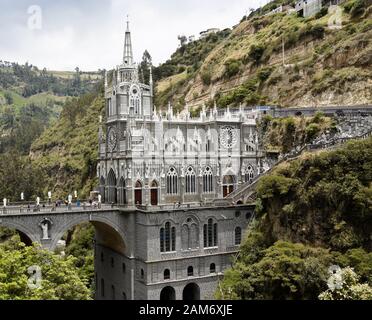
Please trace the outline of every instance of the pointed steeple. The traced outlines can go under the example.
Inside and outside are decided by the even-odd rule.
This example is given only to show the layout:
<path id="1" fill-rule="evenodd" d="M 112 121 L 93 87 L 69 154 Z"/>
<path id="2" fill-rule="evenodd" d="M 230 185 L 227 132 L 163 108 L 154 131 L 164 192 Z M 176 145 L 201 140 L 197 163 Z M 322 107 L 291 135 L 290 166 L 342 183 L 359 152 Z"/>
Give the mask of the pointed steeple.
<path id="1" fill-rule="evenodd" d="M 131 35 L 129 27 L 129 18 L 127 15 L 127 28 L 125 33 L 124 52 L 123 57 L 123 61 L 124 65 L 132 66 L 133 62 L 133 52 L 132 48 Z"/>

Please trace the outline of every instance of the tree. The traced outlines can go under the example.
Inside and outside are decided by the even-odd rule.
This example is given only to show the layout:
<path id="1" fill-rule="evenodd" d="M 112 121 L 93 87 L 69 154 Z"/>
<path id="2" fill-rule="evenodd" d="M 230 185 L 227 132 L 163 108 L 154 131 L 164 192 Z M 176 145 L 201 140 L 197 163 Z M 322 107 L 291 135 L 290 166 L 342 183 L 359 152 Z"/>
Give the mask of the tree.
<path id="1" fill-rule="evenodd" d="M 359 281 L 359 277 L 352 268 L 346 266 L 346 268 L 339 270 L 336 275 L 331 275 L 332 277 L 339 276 L 339 283 L 334 288 L 330 288 L 319 295 L 319 300 L 372 300 L 372 288 L 367 284 L 361 284 Z"/>
<path id="2" fill-rule="evenodd" d="M 353 5 L 350 11 L 350 14 L 352 18 L 355 18 L 361 16 L 364 12 L 367 6 L 368 6 L 367 1 L 368 0 L 356 0 Z"/>
<path id="3" fill-rule="evenodd" d="M 250 50 L 248 54 L 248 56 L 251 60 L 257 64 L 260 62 L 263 55 L 265 51 L 265 47 L 261 44 L 253 44 L 250 48 Z"/>
<path id="4" fill-rule="evenodd" d="M 0 245 L 0 300 L 90 300 L 90 293 L 84 282 L 79 278 L 77 269 L 74 264 L 76 259 L 71 256 L 64 258 L 49 251 L 41 249 L 39 245 L 35 245 L 27 247 L 17 239 L 13 238 L 11 243 L 4 245 Z M 38 277 L 38 270 L 40 270 L 40 283 Z"/>
<path id="5" fill-rule="evenodd" d="M 0 192 L 1 196 L 14 201 L 20 200 L 19 199 L 21 192 L 25 193 L 25 200 L 33 199 L 38 195 L 42 194 L 44 176 L 40 169 L 33 166 L 26 157 L 21 157 L 17 152 L 5 153 L 7 154 L 0 155 Z"/>
<path id="6" fill-rule="evenodd" d="M 331 254 L 325 249 L 319 248 L 315 248 L 298 243 L 292 243 L 283 241 L 279 241 L 270 247 L 253 253 L 246 254 L 234 264 L 234 267 L 226 273 L 223 281 L 217 293 L 217 298 L 234 299 L 315 299 L 325 286 L 325 281 L 327 274 L 327 268 L 331 260 Z M 254 245 L 250 250 L 255 250 Z M 262 238 L 258 240 L 262 243 Z"/>
<path id="7" fill-rule="evenodd" d="M 150 70 L 149 70 L 152 65 L 152 58 L 151 56 L 147 50 L 145 50 L 142 57 L 142 61 L 139 66 L 139 72 L 143 78 L 142 80 L 146 83 L 150 82 L 149 81 L 149 78 Z"/>
<path id="8" fill-rule="evenodd" d="M 9 92 L 5 92 L 4 97 L 6 101 L 7 104 L 9 105 L 13 104 L 13 97 Z"/>

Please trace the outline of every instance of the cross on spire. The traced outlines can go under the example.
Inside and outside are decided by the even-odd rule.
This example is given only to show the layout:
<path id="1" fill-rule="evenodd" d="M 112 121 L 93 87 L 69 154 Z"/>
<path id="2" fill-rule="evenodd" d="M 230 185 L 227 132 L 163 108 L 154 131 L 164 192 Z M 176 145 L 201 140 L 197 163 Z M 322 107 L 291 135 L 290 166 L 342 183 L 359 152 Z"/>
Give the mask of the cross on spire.
<path id="1" fill-rule="evenodd" d="M 132 66 L 133 62 L 133 52 L 132 47 L 131 36 L 129 28 L 129 15 L 127 15 L 127 29 L 125 33 L 124 52 L 123 56 L 123 60 L 124 64 L 128 66 Z"/>
<path id="2" fill-rule="evenodd" d="M 129 32 L 129 15 L 127 15 L 126 18 L 127 18 L 126 22 L 127 26 L 127 32 Z"/>

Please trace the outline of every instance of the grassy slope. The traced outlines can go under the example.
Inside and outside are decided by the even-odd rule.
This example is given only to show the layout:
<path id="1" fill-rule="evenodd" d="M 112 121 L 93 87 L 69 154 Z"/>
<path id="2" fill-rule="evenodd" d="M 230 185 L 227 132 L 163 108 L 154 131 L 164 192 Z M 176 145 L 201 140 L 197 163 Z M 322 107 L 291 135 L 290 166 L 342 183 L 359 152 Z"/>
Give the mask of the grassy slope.
<path id="1" fill-rule="evenodd" d="M 240 23 L 227 38 L 223 40 L 211 51 L 203 61 L 198 71 L 189 76 L 188 81 L 179 86 L 173 96 L 173 101 L 183 99 L 191 105 L 197 106 L 203 103 L 210 103 L 211 95 L 218 100 L 221 96 L 234 95 L 234 91 L 250 81 L 254 88 L 243 93 L 243 97 L 234 97 L 228 100 L 232 104 L 243 102 L 250 104 L 277 104 L 287 106 L 305 106 L 319 104 L 349 104 L 370 103 L 372 99 L 372 88 L 369 80 L 372 76 L 371 69 L 371 54 L 372 46 L 371 39 L 372 25 L 369 12 L 357 19 L 351 19 L 349 13 L 343 12 L 343 28 L 339 30 L 332 30 L 327 27 L 331 14 L 319 18 L 303 19 L 294 15 L 278 14 L 266 17 L 256 15 L 247 20 Z M 264 51 L 258 63 L 249 58 L 249 54 L 253 45 L 262 46 Z M 239 70 L 237 74 L 226 78 L 226 64 L 235 59 L 239 65 Z M 315 26 L 322 26 L 325 31 L 323 39 L 317 39 L 312 36 L 310 29 Z M 286 44 L 286 69 L 282 65 L 282 38 L 283 34 Z M 210 85 L 203 84 L 202 75 L 208 71 L 212 76 Z M 269 69 L 268 78 L 257 79 L 261 69 Z M 159 82 L 160 90 L 165 91 L 164 82 Z M 173 87 L 177 87 L 177 82 L 172 82 Z M 251 90 L 255 94 L 253 98 Z M 224 105 L 223 99 L 220 104 Z"/>

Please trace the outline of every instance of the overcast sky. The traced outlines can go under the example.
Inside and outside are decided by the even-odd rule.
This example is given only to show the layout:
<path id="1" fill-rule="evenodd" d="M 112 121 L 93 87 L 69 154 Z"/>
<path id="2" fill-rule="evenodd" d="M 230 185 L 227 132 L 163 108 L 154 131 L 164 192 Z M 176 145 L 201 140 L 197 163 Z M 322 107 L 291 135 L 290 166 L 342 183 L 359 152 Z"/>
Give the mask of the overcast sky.
<path id="1" fill-rule="evenodd" d="M 129 15 L 134 53 L 136 61 L 140 61 L 145 48 L 149 51 L 156 65 L 167 60 L 177 47 L 178 43 L 177 36 L 181 34 L 190 35 L 198 35 L 200 31 L 211 27 L 226 28 L 237 24 L 250 8 L 257 8 L 268 0 L 114 0 L 0 0 L 0 60 L 11 61 L 22 63 L 29 62 L 41 68 L 45 67 L 50 70 L 72 70 L 77 66 L 84 70 L 110 69 L 121 62 L 122 56 L 126 15 Z"/>

